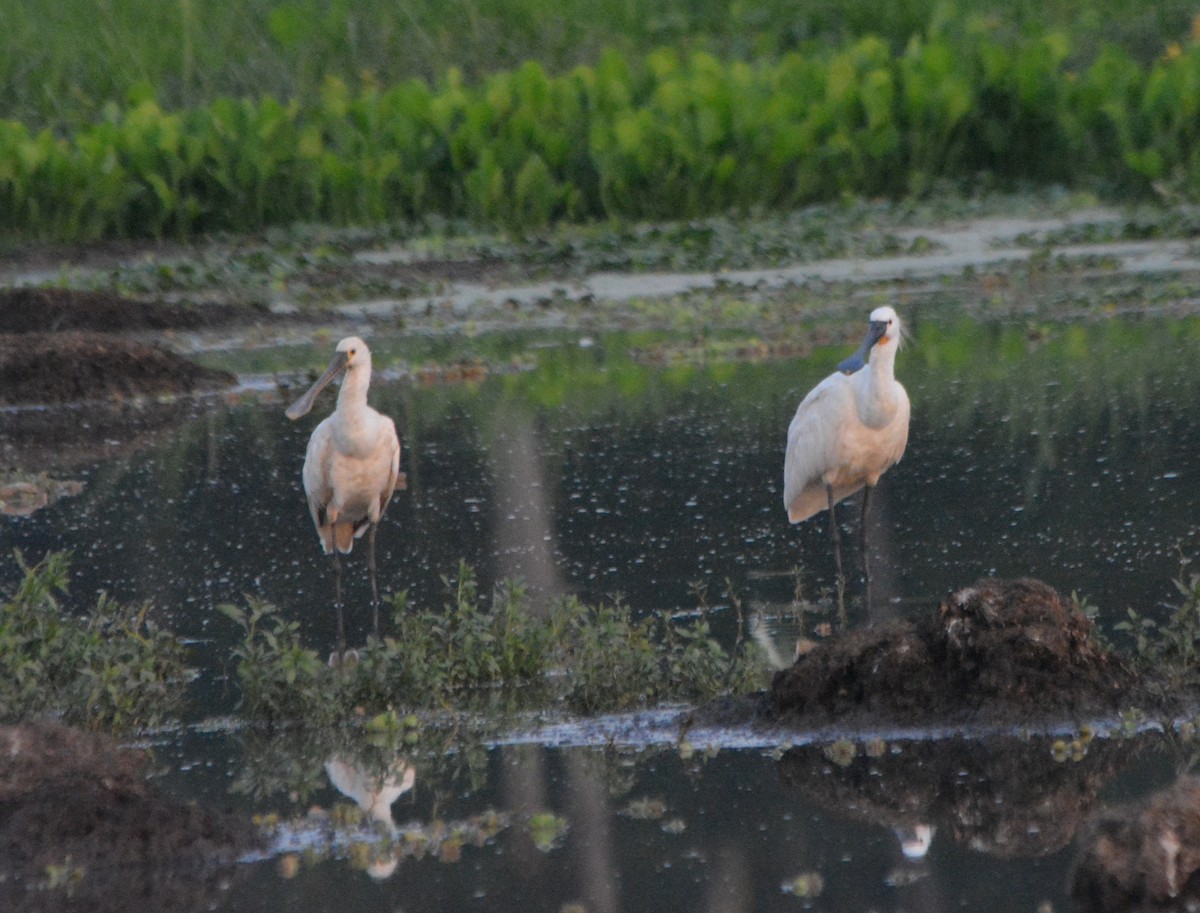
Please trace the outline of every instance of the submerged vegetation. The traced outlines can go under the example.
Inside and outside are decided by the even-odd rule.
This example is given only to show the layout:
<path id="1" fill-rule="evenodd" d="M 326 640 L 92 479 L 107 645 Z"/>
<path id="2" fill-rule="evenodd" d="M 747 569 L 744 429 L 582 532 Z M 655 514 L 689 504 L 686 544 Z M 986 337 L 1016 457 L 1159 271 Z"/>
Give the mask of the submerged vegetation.
<path id="1" fill-rule="evenodd" d="M 154 621 L 150 605 L 125 606 L 103 596 L 89 615 L 80 619 L 65 612 L 56 595 L 65 592 L 70 559 L 63 553 L 52 553 L 35 565 L 28 565 L 18 552 L 16 559 L 24 575 L 14 593 L 0 602 L 0 722 L 12 722 L 50 714 L 93 728 L 121 730 L 141 729 L 159 724 L 179 710 L 190 673 L 181 641 Z"/>
<path id="2" fill-rule="evenodd" d="M 1200 42 L 1164 42 L 1162 56 L 1145 64 L 1118 47 L 1105 47 L 1083 62 L 1065 32 L 1005 33 L 994 20 L 964 14 L 934 17 L 899 46 L 872 35 L 747 62 L 703 52 L 665 48 L 634 53 L 610 50 L 567 72 L 553 73 L 534 60 L 471 82 L 454 69 L 432 82 L 415 79 L 387 86 L 328 78 L 318 92 L 301 97 L 220 97 L 171 111 L 145 86 L 125 104 L 111 104 L 97 122 L 73 125 L 65 136 L 15 120 L 0 121 L 0 217 L 17 236 L 76 238 L 185 235 L 216 230 L 244 231 L 301 221 L 362 224 L 449 215 L 523 231 L 558 221 L 606 218 L 691 218 L 728 210 L 781 209 L 848 196 L 923 194 L 945 181 L 1055 182 L 1110 193 L 1195 197 L 1200 190 L 1193 87 L 1200 73 Z"/>
<path id="3" fill-rule="evenodd" d="M 243 628 L 243 642 L 235 649 L 236 677 L 242 696 L 242 712 L 251 719 L 327 726 L 359 714 L 393 714 L 413 709 L 471 707 L 499 699 L 522 709 L 539 709 L 559 700 L 574 711 L 587 713 L 647 706 L 668 701 L 700 701 L 724 693 L 740 693 L 762 684 L 763 667 L 753 646 L 739 639 L 728 651 L 714 637 L 706 611 L 685 623 L 666 614 L 635 620 L 628 606 L 618 603 L 591 607 L 571 598 L 538 613 L 520 585 L 502 582 L 485 606 L 471 568 L 460 564 L 456 578 L 445 580 L 450 599 L 441 611 L 413 608 L 403 592 L 392 598 L 392 632 L 371 640 L 339 664 L 327 661 L 301 642 L 299 626 L 269 604 L 252 600 L 246 608 L 226 604 L 221 610 Z M 394 716 L 384 715 L 377 723 L 387 729 Z"/>

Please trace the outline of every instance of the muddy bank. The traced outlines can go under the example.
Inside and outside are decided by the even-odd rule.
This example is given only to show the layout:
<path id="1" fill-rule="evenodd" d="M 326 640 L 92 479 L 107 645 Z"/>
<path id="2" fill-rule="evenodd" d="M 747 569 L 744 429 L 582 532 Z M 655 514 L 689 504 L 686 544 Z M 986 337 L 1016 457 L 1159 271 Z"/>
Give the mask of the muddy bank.
<path id="1" fill-rule="evenodd" d="M 111 293 L 47 288 L 0 289 L 0 405 L 44 405 L 190 393 L 225 388 L 236 380 L 230 373 L 202 367 L 160 345 L 138 341 L 119 335 L 206 328 L 247 322 L 263 314 L 259 310 L 235 305 L 173 306 L 131 300 Z"/>
<path id="2" fill-rule="evenodd" d="M 1072 603 L 1046 584 L 1030 579 L 1010 581 L 985 579 L 948 597 L 932 616 L 854 630 L 822 642 L 773 678 L 764 710 L 769 719 L 796 725 L 818 725 L 835 720 L 846 725 L 887 723 L 905 725 L 976 723 L 1031 725 L 1049 721 L 1084 720 L 1112 714 L 1132 704 L 1146 709 L 1159 701 L 1130 665 L 1094 641 L 1092 622 Z"/>
<path id="3" fill-rule="evenodd" d="M 181 305 L 166 305 L 155 302 L 137 301 L 105 291 L 85 291 L 56 288 L 22 288 L 0 289 L 0 334 L 46 333 L 79 330 L 109 333 L 202 329 L 247 322 L 267 316 L 265 309 L 233 304 Z"/>
<path id="4" fill-rule="evenodd" d="M 145 758 L 140 752 L 123 749 L 107 737 L 80 732 L 55 722 L 0 727 L 0 905 L 5 909 L 61 910 L 208 909 L 224 880 L 215 873 L 262 843 L 253 823 L 235 815 L 166 797 L 153 790 L 144 778 Z"/>
<path id="5" fill-rule="evenodd" d="M 198 365 L 160 346 L 137 342 L 111 335 L 71 332 L 0 336 L 0 405 L 36 404 L 43 405 L 189 393 L 221 389 L 236 382 L 232 374 Z"/>

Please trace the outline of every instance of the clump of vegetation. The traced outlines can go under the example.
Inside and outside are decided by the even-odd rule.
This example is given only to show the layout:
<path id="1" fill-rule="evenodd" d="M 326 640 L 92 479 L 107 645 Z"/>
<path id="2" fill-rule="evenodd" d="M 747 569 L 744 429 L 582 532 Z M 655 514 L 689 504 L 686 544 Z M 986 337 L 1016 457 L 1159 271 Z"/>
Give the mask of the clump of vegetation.
<path id="1" fill-rule="evenodd" d="M 1180 573 L 1174 583 L 1183 600 L 1163 623 L 1129 608 L 1126 619 L 1114 627 L 1133 639 L 1136 660 L 1145 668 L 1165 677 L 1170 687 L 1200 683 L 1200 572 L 1189 570 L 1191 559 L 1180 557 Z"/>
<path id="2" fill-rule="evenodd" d="M 932 21 L 899 48 L 875 36 L 744 62 L 697 51 L 606 52 L 593 64 L 554 74 L 533 60 L 469 84 L 456 69 L 437 80 L 356 87 L 332 77 L 305 99 L 219 97 L 196 107 L 169 110 L 147 89 L 64 137 L 14 121 L 0 121 L 0 220 L 11 233 L 67 239 L 253 230 L 300 221 L 367 224 L 442 215 L 528 232 L 555 222 L 604 218 L 685 219 L 736 209 L 785 208 L 855 196 L 923 195 L 942 181 L 1031 181 L 1176 199 L 1200 197 L 1200 145 L 1190 100 L 1200 66 L 1200 40 L 1166 43 L 1161 57 L 1144 64 L 1124 50 L 1108 46 L 1083 66 L 1066 31 L 1008 35 L 989 20 L 963 15 Z"/>
<path id="3" fill-rule="evenodd" d="M 648 705 L 671 700 L 703 700 L 724 692 L 746 690 L 760 684 L 762 668 L 753 646 L 740 641 L 728 651 L 714 638 L 704 607 L 699 618 L 682 621 L 665 614 L 635 621 L 629 608 L 620 602 L 592 607 L 572 598 L 537 614 L 520 584 L 501 583 L 486 606 L 471 568 L 462 563 L 455 578 L 445 580 L 449 597 L 442 610 L 414 609 L 403 592 L 393 598 L 392 631 L 369 642 L 340 664 L 323 661 L 315 650 L 302 644 L 298 625 L 267 603 L 252 599 L 246 608 L 224 605 L 221 610 L 243 628 L 243 641 L 235 650 L 243 713 L 249 718 L 271 721 L 299 721 L 318 726 L 344 720 L 353 714 L 374 714 L 397 708 L 471 706 L 481 698 L 514 697 L 525 707 L 562 700 L 573 710 L 586 713 Z"/>
<path id="4" fill-rule="evenodd" d="M 159 724 L 179 708 L 190 672 L 185 664 L 185 649 L 180 639 L 154 622 L 150 605 L 124 606 L 103 595 L 88 617 L 73 617 L 62 608 L 56 595 L 66 591 L 70 558 L 64 553 L 50 553 L 37 565 L 29 566 L 18 551 L 15 559 L 25 575 L 14 593 L 0 602 L 0 721 L 13 722 L 48 713 L 94 729 L 130 730 Z"/>

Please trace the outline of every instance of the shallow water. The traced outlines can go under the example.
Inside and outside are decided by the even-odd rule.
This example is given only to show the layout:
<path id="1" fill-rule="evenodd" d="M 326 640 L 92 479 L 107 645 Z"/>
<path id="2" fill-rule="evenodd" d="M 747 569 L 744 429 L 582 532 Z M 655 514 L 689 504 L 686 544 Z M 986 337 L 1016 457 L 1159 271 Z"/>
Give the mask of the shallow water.
<path id="1" fill-rule="evenodd" d="M 438 604 L 460 558 L 475 566 L 483 583 L 520 575 L 538 598 L 572 593 L 593 602 L 619 593 L 637 611 L 695 609 L 699 583 L 713 606 L 728 607 L 732 595 L 763 615 L 781 656 L 790 653 L 797 565 L 804 597 L 821 603 L 834 573 L 824 516 L 790 529 L 780 503 L 783 436 L 796 403 L 846 352 L 842 346 L 796 362 L 705 362 L 664 367 L 628 355 L 646 341 L 617 334 L 588 341 L 547 333 L 528 346 L 524 370 L 460 384 L 375 383 L 371 401 L 398 421 L 410 487 L 392 504 L 379 536 L 382 589 L 408 588 L 415 604 Z M 854 621 L 930 611 L 947 592 L 985 575 L 1033 576 L 1088 600 L 1110 628 L 1129 608 L 1152 613 L 1173 605 L 1179 557 L 1200 554 L 1200 320 L 1110 320 L 1061 326 L 976 324 L 918 312 L 909 315 L 916 344 L 899 355 L 898 372 L 914 404 L 909 449 L 873 497 L 867 531 L 873 582 L 869 603 L 857 578 L 849 587 Z M 823 801 L 784 779 L 788 760 L 766 746 L 723 749 L 710 759 L 683 759 L 671 744 L 609 746 L 480 745 L 467 774 L 426 767 L 392 809 L 395 821 L 462 820 L 491 808 L 514 816 L 549 809 L 566 818 L 568 831 L 554 847 L 539 851 L 518 822 L 481 847 L 465 846 L 458 862 L 405 858 L 382 880 L 348 865 L 342 849 L 285 880 L 276 858 L 242 867 L 217 902 L 220 909 L 421 909 L 554 910 L 578 900 L 589 910 L 684 909 L 792 909 L 806 903 L 781 887 L 800 873 L 819 872 L 824 883 L 814 909 L 1034 909 L 1045 899 L 1061 910 L 1071 846 L 991 852 L 959 834 L 945 808 L 926 856 L 906 860 L 892 820 L 857 813 L 848 792 Z M 298 476 L 305 441 L 317 417 L 291 424 L 281 414 L 288 395 L 250 391 L 106 459 L 72 455 L 55 474 L 85 481 L 83 492 L 0 526 L 0 552 L 73 551 L 71 607 L 86 608 L 101 589 L 126 602 L 150 600 L 191 638 L 203 672 L 183 735 L 156 740 L 164 784 L 185 795 L 293 815 L 338 796 L 322 775 L 323 758 L 308 758 L 305 776 L 260 776 L 280 759 L 236 731 L 195 729 L 196 722 L 234 712 L 237 695 L 224 678 L 235 629 L 214 607 L 256 595 L 303 619 L 311 643 L 331 642 L 330 582 L 307 516 Z M 1091 807 L 1168 783 L 1177 760 L 1165 747 L 1150 747 L 1095 774 Z M 361 638 L 370 620 L 361 554 L 348 562 L 349 626 Z M 840 507 L 850 563 L 860 565 L 858 501 Z M 620 813 L 639 797 L 661 798 L 666 811 L 647 820 Z M 836 781 L 840 767 L 801 767 L 809 779 Z M 319 368 L 328 353 L 315 347 L 300 363 Z M 397 341 L 373 337 L 380 364 Z"/>

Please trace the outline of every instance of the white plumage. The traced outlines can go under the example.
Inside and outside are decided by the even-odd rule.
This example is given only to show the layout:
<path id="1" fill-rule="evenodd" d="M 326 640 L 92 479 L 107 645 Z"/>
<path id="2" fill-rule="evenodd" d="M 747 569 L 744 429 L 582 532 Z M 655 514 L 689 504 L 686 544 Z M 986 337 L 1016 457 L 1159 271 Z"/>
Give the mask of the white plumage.
<path id="1" fill-rule="evenodd" d="M 369 406 L 367 396 L 371 375 L 371 352 L 358 336 L 340 340 L 334 358 L 322 376 L 285 413 L 294 421 L 310 411 L 318 394 L 339 375 L 344 376 L 334 412 L 317 425 L 308 442 L 302 475 L 310 513 L 325 553 L 332 556 L 336 575 L 336 600 L 339 646 L 344 646 L 338 553 L 351 553 L 353 540 L 369 533 L 369 567 L 375 607 L 375 626 L 378 631 L 377 594 L 374 549 L 375 531 L 398 483 L 401 446 L 392 420 Z"/>
<path id="2" fill-rule="evenodd" d="M 901 321 L 891 307 L 879 307 L 870 314 L 870 328 L 862 347 L 813 389 L 800 404 L 788 428 L 784 473 L 784 502 L 791 523 L 797 523 L 838 502 L 866 486 L 876 486 L 881 475 L 902 458 L 907 442 L 911 406 L 905 389 L 894 377 L 894 360 L 901 336 Z"/>

